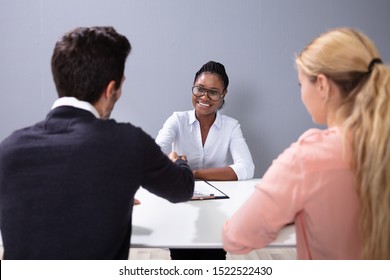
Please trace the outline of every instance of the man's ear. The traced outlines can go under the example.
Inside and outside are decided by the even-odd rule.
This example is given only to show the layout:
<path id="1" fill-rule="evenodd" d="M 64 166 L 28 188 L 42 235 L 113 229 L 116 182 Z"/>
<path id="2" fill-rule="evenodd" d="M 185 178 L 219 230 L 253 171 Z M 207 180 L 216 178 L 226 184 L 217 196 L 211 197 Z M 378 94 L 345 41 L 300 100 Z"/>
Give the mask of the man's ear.
<path id="1" fill-rule="evenodd" d="M 103 93 L 103 96 L 107 99 L 109 99 L 113 97 L 116 93 L 117 89 L 115 87 L 116 83 L 113 79 L 112 81 L 110 81 Z"/>

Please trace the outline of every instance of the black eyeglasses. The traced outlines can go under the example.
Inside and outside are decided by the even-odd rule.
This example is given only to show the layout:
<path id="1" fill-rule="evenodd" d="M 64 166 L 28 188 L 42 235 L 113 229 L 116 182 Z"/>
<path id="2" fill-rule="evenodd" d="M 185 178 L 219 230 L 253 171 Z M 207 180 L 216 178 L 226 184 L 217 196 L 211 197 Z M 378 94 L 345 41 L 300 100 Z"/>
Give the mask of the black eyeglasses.
<path id="1" fill-rule="evenodd" d="M 212 90 L 208 89 L 198 86 L 193 86 L 192 88 L 192 92 L 194 96 L 199 97 L 201 97 L 205 95 L 206 94 L 209 99 L 213 101 L 217 101 L 221 99 L 224 96 L 220 92 L 216 90 Z"/>

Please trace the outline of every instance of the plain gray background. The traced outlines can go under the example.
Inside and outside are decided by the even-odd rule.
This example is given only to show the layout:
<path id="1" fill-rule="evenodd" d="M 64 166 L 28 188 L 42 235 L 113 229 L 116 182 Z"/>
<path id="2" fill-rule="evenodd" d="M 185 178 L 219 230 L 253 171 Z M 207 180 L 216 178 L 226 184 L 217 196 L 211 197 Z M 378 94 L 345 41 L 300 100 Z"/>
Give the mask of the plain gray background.
<path id="1" fill-rule="evenodd" d="M 134 50 L 127 60 L 122 98 L 118 102 L 112 115 L 117 121 L 129 122 L 141 127 L 154 138 L 165 121 L 173 112 L 192 109 L 191 90 L 195 72 L 207 61 L 214 60 L 224 64 L 231 82 L 223 113 L 239 120 L 256 165 L 255 177 L 261 177 L 274 158 L 309 127 L 315 127 L 301 102 L 294 61 L 294 54 L 299 52 L 317 35 L 334 27 L 347 26 L 360 29 L 373 39 L 381 53 L 384 62 L 390 63 L 390 0 L 384 0 L 164 0 L 109 0 L 105 1 L 87 0 L 0 0 L 0 95 L 0 142 L 14 130 L 30 125 L 44 118 L 57 97 L 50 69 L 50 59 L 55 42 L 67 31 L 79 26 L 110 25 L 129 38 Z"/>

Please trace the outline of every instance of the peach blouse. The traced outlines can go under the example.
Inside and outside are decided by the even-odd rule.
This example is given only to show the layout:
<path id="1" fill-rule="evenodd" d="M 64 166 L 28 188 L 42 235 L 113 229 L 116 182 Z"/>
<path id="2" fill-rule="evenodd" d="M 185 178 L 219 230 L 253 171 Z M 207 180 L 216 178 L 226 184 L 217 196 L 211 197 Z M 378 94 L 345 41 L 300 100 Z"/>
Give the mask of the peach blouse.
<path id="1" fill-rule="evenodd" d="M 276 238 L 278 232 L 284 225 L 295 222 L 297 243 L 297 259 L 359 259 L 361 248 L 361 240 L 358 223 L 360 207 L 359 197 L 355 188 L 354 177 L 350 167 L 350 151 L 343 148 L 342 133 L 339 128 L 334 127 L 326 130 L 312 129 L 307 131 L 275 160 L 265 174 L 252 195 L 230 219 L 224 223 L 222 239 L 225 251 L 235 254 L 245 254 L 252 250 L 264 247 Z"/>

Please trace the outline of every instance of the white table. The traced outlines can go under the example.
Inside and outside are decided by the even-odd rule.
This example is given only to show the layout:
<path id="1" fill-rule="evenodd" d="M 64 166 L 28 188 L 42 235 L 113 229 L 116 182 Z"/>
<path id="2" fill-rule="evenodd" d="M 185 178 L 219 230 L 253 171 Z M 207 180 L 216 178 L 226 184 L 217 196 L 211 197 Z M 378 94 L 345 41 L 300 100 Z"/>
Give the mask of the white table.
<path id="1" fill-rule="evenodd" d="M 166 200 L 152 194 L 146 190 L 141 188 L 136 194 L 136 198 L 141 201 L 141 205 L 135 206 L 133 211 L 132 228 L 131 247 L 136 248 L 141 248 L 146 247 L 153 248 L 222 248 L 221 233 L 222 225 L 246 200 L 254 190 L 254 186 L 261 180 L 234 181 L 214 181 L 209 183 L 211 183 L 230 197 L 229 199 L 216 199 L 200 201 L 191 201 L 183 203 L 173 204 Z M 278 237 L 268 247 L 296 247 L 295 229 L 295 225 L 289 225 L 282 229 Z"/>
<path id="2" fill-rule="evenodd" d="M 174 204 L 150 193 L 146 190 L 141 188 L 136 194 L 136 198 L 141 201 L 141 205 L 135 206 L 133 211 L 131 247 L 138 248 L 146 247 L 153 248 L 222 248 L 221 233 L 222 225 L 252 193 L 255 185 L 260 180 L 258 180 L 211 182 L 211 183 L 230 197 L 229 199 L 222 199 L 199 201 L 191 201 L 183 203 Z M 295 225 L 289 225 L 282 229 L 279 235 L 268 247 L 296 247 L 295 229 Z M 2 246 L 1 231 L 0 233 L 0 246 Z"/>

